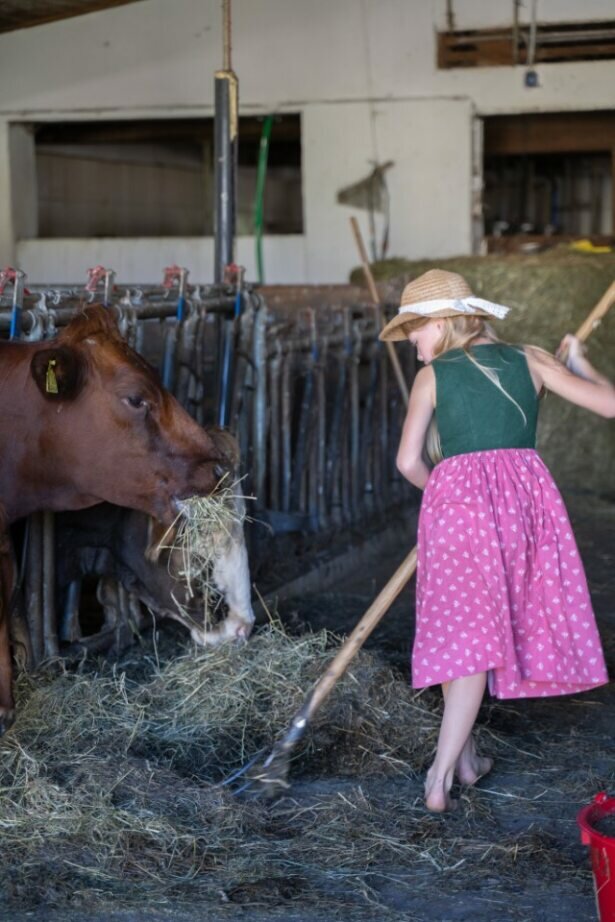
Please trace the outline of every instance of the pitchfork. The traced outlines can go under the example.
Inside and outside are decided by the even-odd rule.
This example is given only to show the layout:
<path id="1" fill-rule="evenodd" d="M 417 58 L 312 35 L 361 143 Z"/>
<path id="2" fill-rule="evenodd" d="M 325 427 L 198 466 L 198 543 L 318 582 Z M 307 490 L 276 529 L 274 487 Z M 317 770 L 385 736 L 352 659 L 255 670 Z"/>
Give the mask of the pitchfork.
<path id="1" fill-rule="evenodd" d="M 235 793 L 240 793 L 249 790 L 272 798 L 290 786 L 287 779 L 292 753 L 303 737 L 310 722 L 356 654 L 415 572 L 417 563 L 417 548 L 414 547 L 362 617 L 329 666 L 308 695 L 300 709 L 296 712 L 283 736 L 275 742 L 269 754 L 262 759 L 265 750 L 259 751 L 249 762 L 224 781 L 222 785 L 230 785 L 242 777 L 246 779 L 244 783 Z M 614 281 L 574 335 L 583 343 L 599 324 L 615 300 L 615 282 Z"/>

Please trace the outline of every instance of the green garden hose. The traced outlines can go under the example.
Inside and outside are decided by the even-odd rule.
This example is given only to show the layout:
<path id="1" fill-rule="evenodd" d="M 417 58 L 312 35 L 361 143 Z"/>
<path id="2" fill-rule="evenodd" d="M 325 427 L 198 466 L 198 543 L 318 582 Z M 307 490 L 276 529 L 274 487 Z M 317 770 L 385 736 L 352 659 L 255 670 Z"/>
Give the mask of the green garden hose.
<path id="1" fill-rule="evenodd" d="M 264 196 L 270 138 L 274 119 L 273 115 L 268 115 L 264 120 L 261 136 L 257 172 L 254 208 L 254 224 L 256 255 L 257 278 L 261 285 L 264 281 L 264 274 L 262 244 L 264 217 Z"/>

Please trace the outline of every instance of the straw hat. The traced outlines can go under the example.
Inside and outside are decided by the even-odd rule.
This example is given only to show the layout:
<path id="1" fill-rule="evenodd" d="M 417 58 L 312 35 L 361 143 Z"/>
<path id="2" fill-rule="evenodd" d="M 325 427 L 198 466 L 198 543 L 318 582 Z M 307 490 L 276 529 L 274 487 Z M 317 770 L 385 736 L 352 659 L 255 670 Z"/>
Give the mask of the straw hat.
<path id="1" fill-rule="evenodd" d="M 386 324 L 379 337 L 381 341 L 401 341 L 407 338 L 407 325 L 434 318 L 466 316 L 478 316 L 504 318 L 510 309 L 475 296 L 466 280 L 460 274 L 433 268 L 407 284 L 402 293 L 401 304 L 397 316 Z"/>

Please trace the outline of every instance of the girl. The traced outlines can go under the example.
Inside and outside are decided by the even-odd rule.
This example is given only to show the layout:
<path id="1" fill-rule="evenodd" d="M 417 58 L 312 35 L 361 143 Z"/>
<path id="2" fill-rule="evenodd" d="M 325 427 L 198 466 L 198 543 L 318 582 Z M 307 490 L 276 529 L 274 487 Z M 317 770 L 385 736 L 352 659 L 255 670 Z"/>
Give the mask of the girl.
<path id="1" fill-rule="evenodd" d="M 416 374 L 396 463 L 405 477 L 424 491 L 418 528 L 417 625 L 412 657 L 413 687 L 441 684 L 445 705 L 435 759 L 428 772 L 425 787 L 426 807 L 438 813 L 454 806 L 449 794 L 455 773 L 462 784 L 473 784 L 492 767 L 492 761 L 477 754 L 471 732 L 486 687 L 499 699 L 576 693 L 606 683 L 608 678 L 583 569 L 564 504 L 551 475 L 534 449 L 539 392 L 544 388 L 605 417 L 615 417 L 615 387 L 589 364 L 576 337 L 566 336 L 560 347 L 569 349 L 568 369 L 552 355 L 534 346 L 513 346 L 500 342 L 485 318 L 504 318 L 509 308 L 475 297 L 462 275 L 433 269 L 405 286 L 398 315 L 384 327 L 381 340 L 411 340 L 425 366 Z M 423 451 L 434 412 L 443 458 L 431 472 L 423 459 Z"/>

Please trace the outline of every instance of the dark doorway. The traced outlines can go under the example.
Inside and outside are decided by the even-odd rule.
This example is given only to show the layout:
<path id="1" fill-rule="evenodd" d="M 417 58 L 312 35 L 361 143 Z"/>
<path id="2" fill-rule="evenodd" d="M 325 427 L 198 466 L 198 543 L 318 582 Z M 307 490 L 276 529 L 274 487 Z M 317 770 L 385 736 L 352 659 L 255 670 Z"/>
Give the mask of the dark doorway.
<path id="1" fill-rule="evenodd" d="M 40 124 L 35 127 L 39 237 L 183 237 L 212 235 L 214 202 L 213 118 Z M 295 114 L 276 115 L 271 134 L 265 190 L 264 229 L 265 234 L 301 234 L 303 229 L 301 154 L 301 118 Z M 239 119 L 237 234 L 250 235 L 253 231 L 253 214 L 257 168 L 263 118 L 243 117 Z"/>
<path id="2" fill-rule="evenodd" d="M 484 120 L 484 177 L 483 210 L 485 230 L 490 249 L 514 249 L 514 238 L 524 239 L 530 236 L 539 242 L 555 242 L 582 236 L 597 242 L 610 243 L 615 241 L 613 165 L 615 161 L 615 113 L 609 112 L 557 113 L 489 117 Z"/>

